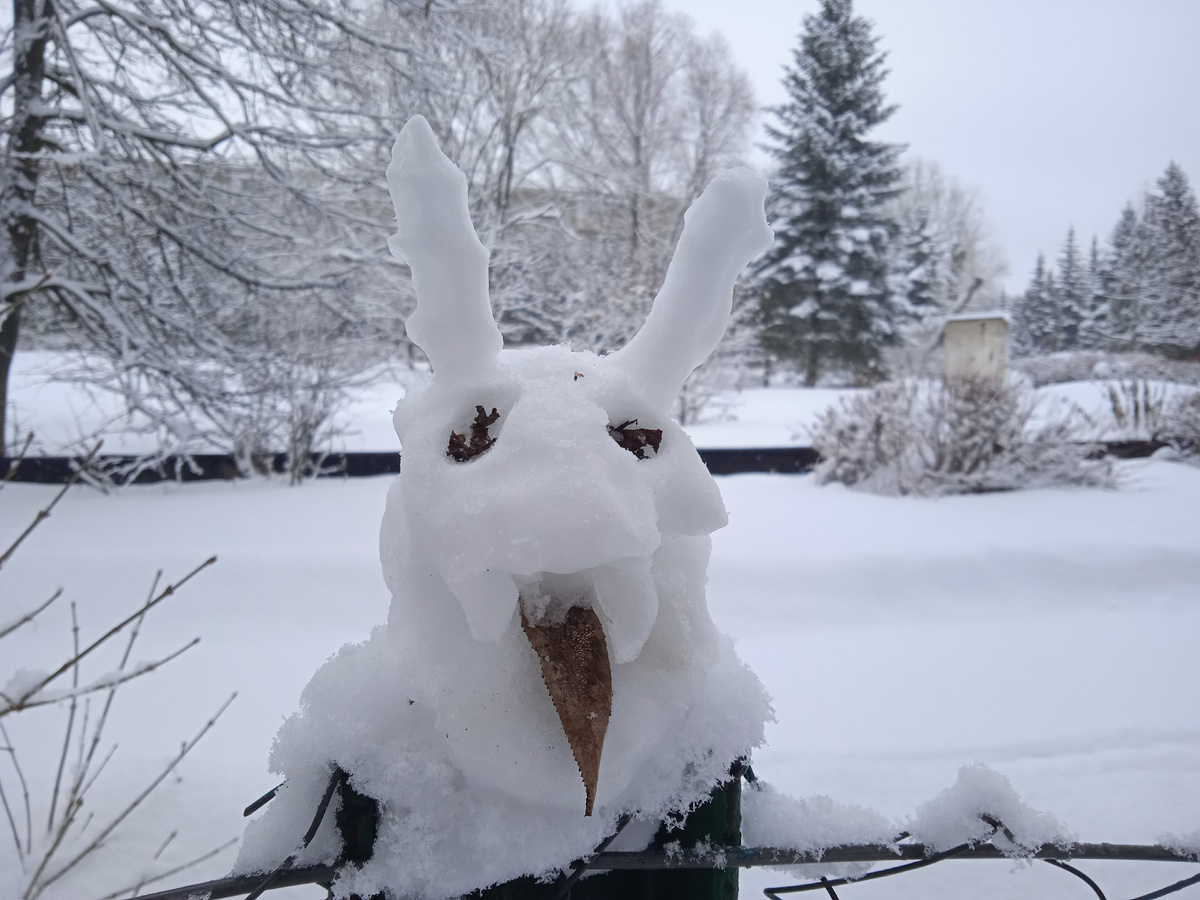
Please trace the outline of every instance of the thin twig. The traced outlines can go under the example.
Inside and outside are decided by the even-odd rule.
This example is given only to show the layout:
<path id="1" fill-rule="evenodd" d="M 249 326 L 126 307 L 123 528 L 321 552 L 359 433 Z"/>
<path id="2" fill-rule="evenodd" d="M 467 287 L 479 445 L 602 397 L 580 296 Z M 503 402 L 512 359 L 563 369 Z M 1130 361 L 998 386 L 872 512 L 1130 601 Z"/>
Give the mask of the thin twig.
<path id="1" fill-rule="evenodd" d="M 141 792 L 85 847 L 61 867 L 51 876 L 39 884 L 37 890 L 31 894 L 30 900 L 34 900 L 43 891 L 62 877 L 98 848 L 103 841 L 170 775 L 197 744 L 215 725 L 219 718 L 237 696 L 236 691 L 221 706 L 196 735 L 192 740 L 183 744 L 179 752 Z M 31 884 L 37 883 L 51 857 L 48 853 L 31 880 Z"/>
<path id="2" fill-rule="evenodd" d="M 0 489 L 14 478 L 26 457 L 34 436 L 33 432 L 29 432 L 26 437 L 16 457 L 10 460 L 8 468 L 2 480 L 0 480 Z M 0 456 L 3 452 L 3 436 L 0 434 Z"/>
<path id="3" fill-rule="evenodd" d="M 159 847 L 153 855 L 152 859 L 157 860 L 165 850 L 168 845 L 178 836 L 178 830 L 173 830 Z"/>
<path id="4" fill-rule="evenodd" d="M 18 859 L 23 859 L 24 855 L 17 824 L 3 787 L 3 779 L 0 779 L 0 803 L 3 807 L 10 827 Z M 0 734 L 4 735 L 5 745 L 1 750 L 15 755 L 15 748 L 12 747 L 2 723 L 0 723 Z"/>
<path id="5" fill-rule="evenodd" d="M 92 739 L 85 758 L 81 750 L 79 772 L 85 772 L 89 769 L 98 747 L 106 724 L 107 718 L 113 704 L 118 685 L 113 684 L 110 688 L 100 715 L 92 735 Z M 145 611 L 135 622 L 126 645 L 125 650 L 117 670 L 123 672 L 145 617 Z M 162 575 L 162 570 L 158 570 L 153 578 L 144 608 L 153 597 Z"/>
<path id="6" fill-rule="evenodd" d="M 116 687 L 150 673 L 175 659 L 191 648 L 199 644 L 201 639 L 197 637 L 181 647 L 165 656 L 139 666 L 133 670 L 110 677 L 103 678 L 96 682 L 77 690 L 66 690 L 43 697 L 36 697 L 36 692 L 30 692 L 15 701 L 0 692 L 0 699 L 10 705 L 0 708 L 0 717 L 13 713 L 59 703 L 73 697 L 80 697 Z"/>
<path id="7" fill-rule="evenodd" d="M 26 845 L 25 856 L 32 854 L 32 822 L 31 801 L 29 789 L 18 759 L 15 747 L 2 723 L 0 723 L 0 736 L 2 736 L 9 754 L 11 763 L 17 775 L 22 792 L 25 814 Z"/>
<path id="8" fill-rule="evenodd" d="M 30 622 L 43 612 L 61 596 L 63 592 L 62 588 L 58 588 L 50 598 L 37 607 L 24 614 L 19 618 L 0 629 L 0 640 Z"/>
<path id="9" fill-rule="evenodd" d="M 78 696 L 72 695 L 67 724 L 64 734 L 63 744 L 52 792 L 52 797 L 47 822 L 47 835 L 52 834 L 57 804 L 64 772 L 66 759 L 69 751 L 73 727 L 78 705 Z M 77 660 L 79 652 L 79 631 L 76 605 L 73 601 L 70 605 L 72 622 L 73 655 Z M 79 674 L 79 666 L 77 661 L 73 671 L 73 689 L 78 690 Z"/>
<path id="10" fill-rule="evenodd" d="M 140 880 L 137 884 L 126 887 L 99 898 L 96 900 L 113 900 L 131 893 L 135 894 L 143 887 L 170 877 L 180 872 L 213 858 L 236 844 L 239 839 L 235 837 L 221 845 L 187 862 L 148 878 Z"/>
<path id="11" fill-rule="evenodd" d="M 30 525 L 24 530 L 0 557 L 0 568 L 6 563 L 20 545 L 44 520 L 50 516 L 54 508 L 66 493 L 78 480 L 101 448 L 104 441 L 98 441 L 69 480 L 55 495 L 49 504 L 43 509 L 38 511 Z"/>
<path id="12" fill-rule="evenodd" d="M 162 592 L 147 602 L 138 610 L 111 628 L 73 658 L 63 663 L 57 670 L 45 677 L 33 688 L 29 690 L 21 697 L 13 699 L 0 694 L 9 704 L 9 709 L 0 709 L 0 716 L 18 709 L 36 705 L 25 703 L 61 675 L 132 622 L 141 619 L 147 611 L 172 595 L 201 571 L 217 562 L 217 557 L 213 556 L 196 567 L 177 582 L 164 588 Z"/>

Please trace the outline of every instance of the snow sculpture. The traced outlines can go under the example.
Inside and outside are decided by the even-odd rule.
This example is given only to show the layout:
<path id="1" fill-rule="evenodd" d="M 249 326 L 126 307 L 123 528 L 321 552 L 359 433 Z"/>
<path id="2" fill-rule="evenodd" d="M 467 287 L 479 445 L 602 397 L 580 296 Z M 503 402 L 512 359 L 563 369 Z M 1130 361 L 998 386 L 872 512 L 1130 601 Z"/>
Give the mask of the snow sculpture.
<path id="1" fill-rule="evenodd" d="M 426 121 L 416 116 L 401 131 L 386 175 L 399 222 L 390 250 L 411 267 L 419 304 L 406 329 L 433 364 L 430 382 L 401 401 L 393 417 L 403 450 L 403 469 L 389 493 L 381 531 L 382 568 L 393 598 L 387 627 L 328 662 L 306 689 L 301 713 L 284 724 L 273 751 L 272 766 L 290 779 L 263 821 L 250 830 L 239 868 L 268 868 L 294 848 L 296 825 L 315 804 L 332 764 L 348 772 L 355 789 L 381 803 L 375 855 L 358 872 L 344 872 L 337 889 L 367 895 L 378 889 L 424 896 L 451 896 L 523 874 L 544 874 L 589 851 L 625 812 L 648 823 L 647 841 L 662 818 L 699 803 L 760 740 L 770 709 L 761 686 L 712 623 L 704 597 L 710 533 L 727 522 L 719 491 L 684 432 L 668 418 L 673 398 L 687 376 L 713 350 L 725 329 L 736 275 L 773 239 L 762 212 L 767 183 L 747 169 L 721 173 L 688 211 L 676 253 L 648 319 L 630 344 L 605 358 L 561 346 L 505 351 L 489 307 L 487 260 L 469 219 L 465 177 L 440 151 Z M 338 855 L 332 833 L 308 848 L 311 861 Z"/>

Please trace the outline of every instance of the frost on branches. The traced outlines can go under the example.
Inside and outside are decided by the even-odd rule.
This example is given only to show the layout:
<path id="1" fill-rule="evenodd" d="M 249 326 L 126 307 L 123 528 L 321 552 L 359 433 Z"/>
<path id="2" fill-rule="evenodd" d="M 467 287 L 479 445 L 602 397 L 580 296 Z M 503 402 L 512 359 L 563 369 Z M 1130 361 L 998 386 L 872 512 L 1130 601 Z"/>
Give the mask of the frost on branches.
<path id="1" fill-rule="evenodd" d="M 379 801 L 381 815 L 373 857 L 359 869 L 345 868 L 334 892 L 448 898 L 523 875 L 551 873 L 591 850 L 626 812 L 650 826 L 703 800 L 727 775 L 730 763 L 760 743 L 770 708 L 762 686 L 714 626 L 704 600 L 709 533 L 727 523 L 721 496 L 687 437 L 668 414 L 681 383 L 715 348 L 727 323 L 735 277 L 772 240 L 762 212 L 766 184 L 747 169 L 719 174 L 691 208 L 661 291 L 642 329 L 622 350 L 603 358 L 563 346 L 504 351 L 488 297 L 488 256 L 470 224 L 464 175 L 443 155 L 423 117 L 404 126 L 387 176 L 399 223 L 390 249 L 411 267 L 419 304 L 406 329 L 432 361 L 433 378 L 402 401 L 394 415 L 405 464 L 390 492 L 381 533 L 382 568 L 393 598 L 389 619 L 364 644 L 346 646 L 318 672 L 303 694 L 301 712 L 283 724 L 270 761 L 288 780 L 263 819 L 250 827 L 238 870 L 269 870 L 295 849 L 335 765 L 345 770 L 355 790 Z M 298 864 L 336 858 L 340 844 L 330 815 Z"/>
<path id="2" fill-rule="evenodd" d="M 821 457 L 816 476 L 823 483 L 838 482 L 876 493 L 895 495 L 930 495 L 983 492 L 1060 485 L 1113 486 L 1112 462 L 1094 453 L 1095 446 L 1087 442 L 1088 422 L 1077 409 L 1054 410 L 1040 409 L 1031 390 L 1017 382 L 1000 385 L 987 380 L 948 383 L 916 381 L 886 383 L 845 401 L 823 414 L 813 431 L 812 442 Z"/>

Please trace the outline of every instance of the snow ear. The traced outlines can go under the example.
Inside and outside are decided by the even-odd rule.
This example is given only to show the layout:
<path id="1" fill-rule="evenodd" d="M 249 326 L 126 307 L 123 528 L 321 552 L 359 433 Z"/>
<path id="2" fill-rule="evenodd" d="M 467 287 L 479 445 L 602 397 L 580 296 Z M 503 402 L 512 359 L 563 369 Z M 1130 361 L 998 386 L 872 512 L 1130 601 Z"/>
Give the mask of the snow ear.
<path id="1" fill-rule="evenodd" d="M 625 347 L 607 358 L 627 371 L 656 407 L 667 410 L 688 376 L 713 352 L 724 333 L 730 315 L 733 285 L 744 266 L 771 246 L 774 236 L 763 215 L 768 182 L 748 168 L 722 171 L 684 214 L 685 224 L 662 286 L 644 325 Z"/>
<path id="2" fill-rule="evenodd" d="M 488 253 L 478 239 L 469 216 L 466 175 L 443 154 L 427 121 L 421 116 L 413 116 L 399 132 L 386 173 L 397 220 L 397 233 L 387 241 L 393 255 L 410 266 L 418 303 L 405 325 L 409 338 L 428 355 L 436 376 L 457 380 L 473 378 L 491 366 L 502 346 L 502 338 L 491 312 L 488 287 Z"/>

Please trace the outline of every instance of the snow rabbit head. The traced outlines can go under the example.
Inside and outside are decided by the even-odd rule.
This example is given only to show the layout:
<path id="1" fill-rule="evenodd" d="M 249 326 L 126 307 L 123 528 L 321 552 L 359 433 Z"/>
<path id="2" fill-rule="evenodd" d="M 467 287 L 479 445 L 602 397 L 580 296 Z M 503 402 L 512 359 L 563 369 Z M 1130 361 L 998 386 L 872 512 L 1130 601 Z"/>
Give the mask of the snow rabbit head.
<path id="1" fill-rule="evenodd" d="M 773 238 L 762 213 L 766 182 L 747 169 L 721 173 L 691 207 L 665 282 L 643 327 L 625 347 L 604 357 L 559 346 L 504 351 L 488 296 L 488 256 L 469 219 L 465 175 L 441 153 L 427 121 L 416 116 L 400 133 L 386 174 L 399 225 L 389 248 L 411 268 L 419 306 L 407 321 L 407 334 L 430 358 L 433 377 L 401 402 L 393 417 L 403 452 L 402 473 L 390 492 L 381 537 L 383 568 L 394 599 L 388 628 L 429 676 L 413 689 L 436 712 L 456 763 L 469 782 L 505 791 L 507 764 L 540 770 L 544 802 L 577 802 L 582 771 L 590 813 L 598 779 L 600 803 L 615 802 L 702 686 L 718 640 L 703 598 L 709 533 L 725 524 L 726 514 L 716 486 L 684 432 L 670 419 L 669 410 L 686 377 L 712 352 L 725 330 L 736 276 Z M 591 699 L 564 697 L 547 669 L 556 641 L 579 644 L 585 631 L 600 669 L 567 678 L 611 679 L 611 711 L 591 709 Z M 675 699 L 670 715 L 643 715 L 663 692 Z M 609 721 L 606 734 L 582 735 L 599 717 Z M 584 709 L 581 721 L 569 722 L 571 704 Z"/>

